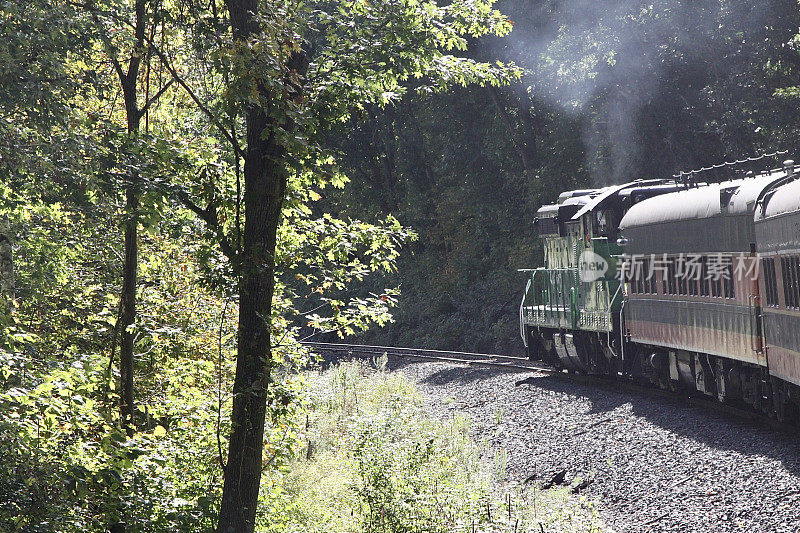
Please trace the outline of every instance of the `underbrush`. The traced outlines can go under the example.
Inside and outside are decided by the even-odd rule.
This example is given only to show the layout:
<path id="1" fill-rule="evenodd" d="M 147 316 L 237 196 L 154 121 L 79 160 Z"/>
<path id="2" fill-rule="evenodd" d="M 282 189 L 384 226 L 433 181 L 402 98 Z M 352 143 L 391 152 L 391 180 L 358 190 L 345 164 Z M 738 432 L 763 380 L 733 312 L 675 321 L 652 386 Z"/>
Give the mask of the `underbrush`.
<path id="1" fill-rule="evenodd" d="M 567 489 L 536 491 L 505 483 L 505 456 L 500 452 L 487 462 L 488 452 L 471 440 L 469 420 L 460 416 L 444 421 L 428 416 L 413 383 L 399 374 L 375 370 L 364 364 L 346 363 L 329 369 L 284 376 L 284 382 L 292 383 L 300 400 L 284 416 L 268 420 L 257 530 L 272 533 L 382 533 L 524 531 L 597 531 L 602 527 L 591 505 L 570 495 Z M 71 365 L 33 365 L 28 358 L 10 356 L 0 362 L 0 531 L 51 532 L 114 531 L 136 532 L 213 531 L 221 492 L 220 456 L 224 456 L 224 442 L 216 442 L 217 402 L 212 385 L 213 366 L 183 360 L 181 377 L 163 384 L 162 397 L 152 399 L 146 420 L 134 435 L 127 435 L 114 424 L 115 406 L 105 389 L 105 361 L 95 357 L 77 358 Z M 222 418 L 221 434 L 226 434 L 228 421 Z"/>
<path id="2" fill-rule="evenodd" d="M 109 393 L 104 373 L 106 362 L 94 356 L 78 357 L 69 365 L 56 362 L 34 361 L 28 357 L 11 355 L 0 351 L 0 532 L 55 532 L 118 531 L 133 532 L 166 531 L 209 531 L 213 529 L 221 485 L 214 435 L 215 399 L 196 386 L 186 386 L 194 377 L 210 373 L 201 362 L 181 361 L 185 376 L 172 383 L 166 383 L 164 393 L 137 432 L 129 436 L 115 424 L 116 405 Z"/>
<path id="3" fill-rule="evenodd" d="M 424 411 L 420 396 L 410 381 L 399 374 L 376 371 L 363 364 L 345 363 L 325 371 L 308 373 L 306 408 L 297 422 L 299 446 L 295 454 L 283 467 L 267 476 L 262 485 L 261 530 L 271 532 L 367 532 L 384 533 L 518 531 L 600 531 L 602 526 L 591 504 L 570 494 L 568 489 L 537 491 L 506 483 L 502 453 L 493 461 L 484 460 L 481 448 L 471 439 L 469 421 L 460 415 L 446 421 L 433 418 Z"/>

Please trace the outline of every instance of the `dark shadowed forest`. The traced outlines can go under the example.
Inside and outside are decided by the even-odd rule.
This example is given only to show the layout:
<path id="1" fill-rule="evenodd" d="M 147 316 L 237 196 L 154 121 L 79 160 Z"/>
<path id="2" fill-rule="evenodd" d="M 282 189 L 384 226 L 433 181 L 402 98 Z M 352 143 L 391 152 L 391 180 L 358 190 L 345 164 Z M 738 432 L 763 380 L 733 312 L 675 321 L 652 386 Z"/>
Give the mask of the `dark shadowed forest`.
<path id="1" fill-rule="evenodd" d="M 443 95 L 409 95 L 390 109 L 367 108 L 330 140 L 344 154 L 343 163 L 353 180 L 348 187 L 325 198 L 338 213 L 354 208 L 367 220 L 388 212 L 419 232 L 419 237 L 399 259 L 395 280 L 403 289 L 393 324 L 364 334 L 364 342 L 473 351 L 520 353 L 522 346 L 518 333 L 517 311 L 525 280 L 515 270 L 540 265 L 541 257 L 532 223 L 536 209 L 565 190 L 652 178 L 666 178 L 678 172 L 778 150 L 798 154 L 798 77 L 800 66 L 797 36 L 800 14 L 795 1 L 719 2 L 645 2 L 501 1 L 496 5 L 514 24 L 508 37 L 482 39 L 469 50 L 474 57 L 512 61 L 526 69 L 520 81 L 506 86 L 459 89 Z"/>

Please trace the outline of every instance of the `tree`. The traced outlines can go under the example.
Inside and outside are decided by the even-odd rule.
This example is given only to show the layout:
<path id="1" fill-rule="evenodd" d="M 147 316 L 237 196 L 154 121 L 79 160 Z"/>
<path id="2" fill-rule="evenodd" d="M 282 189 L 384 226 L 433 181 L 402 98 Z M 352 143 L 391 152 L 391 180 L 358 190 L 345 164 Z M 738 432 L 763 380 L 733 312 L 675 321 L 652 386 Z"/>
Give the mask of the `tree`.
<path id="1" fill-rule="evenodd" d="M 86 52 L 90 42 L 87 20 L 69 2 L 60 0 L 42 1 L 2 0 L 0 4 L 0 20 L 4 37 L 0 42 L 0 347 L 11 347 L 11 330 L 21 333 L 12 316 L 12 309 L 16 291 L 14 271 L 14 249 L 19 231 L 19 206 L 26 203 L 33 212 L 34 207 L 59 201 L 51 185 L 57 181 L 62 185 L 65 197 L 76 192 L 74 174 L 79 165 L 67 155 L 80 133 L 70 126 L 76 115 L 70 104 L 70 100 L 94 83 L 86 69 L 73 62 L 74 58 Z"/>
<path id="2" fill-rule="evenodd" d="M 175 81 L 170 79 L 151 91 L 151 78 L 153 53 L 148 44 L 162 24 L 167 14 L 162 4 L 146 0 L 132 0 L 132 3 L 111 1 L 103 4 L 86 3 L 83 7 L 93 18 L 97 35 L 117 78 L 118 88 L 122 95 L 126 133 L 117 137 L 122 160 L 111 164 L 119 168 L 116 183 L 123 191 L 125 199 L 123 227 L 122 280 L 120 294 L 120 310 L 113 341 L 112 354 L 119 336 L 120 398 L 120 423 L 131 435 L 135 424 L 134 371 L 134 345 L 136 336 L 137 276 L 139 257 L 139 229 L 143 207 L 141 200 L 148 176 L 141 176 L 141 166 L 153 166 L 154 161 L 148 161 L 147 156 L 152 155 L 143 144 L 151 143 L 153 139 L 143 140 L 140 136 L 144 118 L 145 129 L 149 129 L 149 113 Z"/>
<path id="3" fill-rule="evenodd" d="M 245 113 L 247 143 L 244 158 L 244 227 L 241 256 L 236 259 L 239 276 L 239 316 L 237 361 L 231 432 L 218 530 L 223 532 L 252 531 L 255 524 L 256 504 L 259 490 L 268 388 L 271 368 L 269 320 L 274 292 L 276 239 L 288 176 L 288 168 L 283 164 L 287 149 L 276 137 L 293 134 L 295 123 L 292 119 L 270 116 L 262 104 L 250 104 Z M 258 4 L 253 0 L 229 0 L 227 4 L 234 38 L 244 46 L 249 46 L 254 38 L 261 34 Z M 277 97 L 287 104 L 299 104 L 302 97 L 302 81 L 308 64 L 303 52 L 293 50 L 285 57 L 281 81 L 287 92 Z M 272 100 L 275 96 L 264 80 L 254 81 L 256 99 Z M 258 56 L 245 60 L 245 66 L 255 66 L 250 62 Z"/>
<path id="4" fill-rule="evenodd" d="M 274 293 L 276 239 L 291 169 L 298 171 L 322 159 L 314 138 L 331 122 L 341 121 L 354 110 L 370 102 L 386 104 L 398 99 L 407 81 L 416 80 L 418 90 L 436 91 L 450 84 L 499 83 L 518 74 L 513 68 L 468 60 L 451 55 L 450 50 L 465 50 L 468 36 L 507 32 L 510 28 L 503 16 L 491 8 L 492 1 L 456 2 L 446 6 L 400 0 L 371 4 L 365 1 L 315 5 L 313 10 L 297 5 L 260 4 L 253 0 L 227 0 L 238 69 L 234 83 L 245 110 L 246 142 L 244 153 L 244 226 L 241 255 L 233 258 L 238 276 L 239 296 L 238 346 L 231 432 L 218 532 L 253 532 L 260 481 L 265 417 L 273 369 L 270 319 Z"/>

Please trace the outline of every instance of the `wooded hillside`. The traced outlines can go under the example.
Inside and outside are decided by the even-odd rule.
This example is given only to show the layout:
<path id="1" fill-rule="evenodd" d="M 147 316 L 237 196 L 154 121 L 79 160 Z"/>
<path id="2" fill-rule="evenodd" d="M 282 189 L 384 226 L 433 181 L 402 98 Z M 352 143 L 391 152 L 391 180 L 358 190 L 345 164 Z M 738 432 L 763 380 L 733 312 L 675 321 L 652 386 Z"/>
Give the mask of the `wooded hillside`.
<path id="1" fill-rule="evenodd" d="M 496 5 L 514 23 L 511 35 L 476 42 L 469 52 L 475 57 L 498 57 L 527 69 L 521 80 L 508 86 L 462 89 L 443 95 L 409 97 L 387 111 L 368 109 L 330 140 L 347 155 L 344 160 L 353 184 L 327 198 L 336 211 L 355 208 L 367 219 L 387 211 L 418 231 L 420 237 L 400 259 L 396 279 L 403 291 L 393 324 L 361 337 L 369 343 L 509 353 L 521 353 L 516 314 L 525 281 L 515 269 L 539 266 L 541 257 L 532 222 L 536 209 L 565 190 L 651 178 L 667 178 L 678 172 L 783 149 L 799 158 L 797 89 L 800 65 L 797 35 L 800 13 L 794 0 L 774 0 L 747 2 L 522 1 L 503 0 Z M 782 162 L 774 159 L 754 165 L 755 170 Z"/>

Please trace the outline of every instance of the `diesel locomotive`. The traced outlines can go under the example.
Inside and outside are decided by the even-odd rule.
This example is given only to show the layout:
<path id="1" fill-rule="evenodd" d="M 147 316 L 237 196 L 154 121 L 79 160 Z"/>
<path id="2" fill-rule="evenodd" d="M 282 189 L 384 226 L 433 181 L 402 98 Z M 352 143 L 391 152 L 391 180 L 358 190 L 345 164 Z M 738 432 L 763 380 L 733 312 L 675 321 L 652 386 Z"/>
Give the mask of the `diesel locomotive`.
<path id="1" fill-rule="evenodd" d="M 556 203 L 539 208 L 534 223 L 544 246 L 544 267 L 524 271 L 528 279 L 519 311 L 521 335 L 529 357 L 568 371 L 630 378 L 673 390 L 684 389 L 714 397 L 722 402 L 743 403 L 778 419 L 798 418 L 800 403 L 800 169 L 788 160 L 781 168 L 715 183 L 682 176 L 667 180 L 639 180 L 621 185 L 561 193 Z"/>

